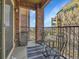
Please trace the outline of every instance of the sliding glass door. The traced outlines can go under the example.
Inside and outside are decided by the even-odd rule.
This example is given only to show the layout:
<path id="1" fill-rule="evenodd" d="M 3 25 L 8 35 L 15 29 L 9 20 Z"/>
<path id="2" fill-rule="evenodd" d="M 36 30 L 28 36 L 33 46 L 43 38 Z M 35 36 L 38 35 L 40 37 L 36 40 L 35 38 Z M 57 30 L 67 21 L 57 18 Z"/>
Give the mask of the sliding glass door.
<path id="1" fill-rule="evenodd" d="M 5 16 L 4 22 L 5 28 L 5 33 L 4 31 L 5 40 L 4 38 L 5 42 L 5 55 L 6 59 L 7 57 L 11 51 L 13 47 L 13 7 L 11 1 L 12 0 L 6 0 L 5 3 L 5 14 L 4 12 Z"/>
<path id="2" fill-rule="evenodd" d="M 0 59 L 2 59 L 2 0 L 0 0 Z"/>

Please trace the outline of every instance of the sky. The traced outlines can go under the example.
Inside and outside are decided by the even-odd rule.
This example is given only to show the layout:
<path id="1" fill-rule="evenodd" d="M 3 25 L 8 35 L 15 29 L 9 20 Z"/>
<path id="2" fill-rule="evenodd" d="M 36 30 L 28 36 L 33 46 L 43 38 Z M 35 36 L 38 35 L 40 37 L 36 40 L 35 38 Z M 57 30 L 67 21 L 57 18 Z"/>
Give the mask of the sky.
<path id="1" fill-rule="evenodd" d="M 54 18 L 59 11 L 67 4 L 72 1 L 70 0 L 51 0 L 51 1 L 44 9 L 44 27 L 51 27 L 51 18 Z M 35 16 L 36 18 L 35 11 L 34 10 L 30 10 L 30 25 L 31 27 L 35 27 Z"/>

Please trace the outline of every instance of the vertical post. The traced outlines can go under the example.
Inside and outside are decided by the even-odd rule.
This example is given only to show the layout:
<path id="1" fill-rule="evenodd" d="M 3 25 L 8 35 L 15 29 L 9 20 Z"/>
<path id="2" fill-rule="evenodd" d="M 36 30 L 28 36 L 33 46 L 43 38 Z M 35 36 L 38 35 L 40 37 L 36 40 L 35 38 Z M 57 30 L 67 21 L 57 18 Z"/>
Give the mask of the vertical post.
<path id="1" fill-rule="evenodd" d="M 15 45 L 18 46 L 19 46 L 19 4 L 17 0 L 15 0 L 14 2 L 15 4 L 14 5 L 15 11 L 14 9 L 15 17 L 14 15 L 15 19 Z"/>
<path id="2" fill-rule="evenodd" d="M 26 22 L 28 22 L 27 26 L 28 24 L 28 41 L 30 38 L 30 12 L 28 8 L 28 17 L 27 15 L 28 19 L 27 17 L 28 21 Z"/>
<path id="3" fill-rule="evenodd" d="M 41 35 L 43 31 L 44 27 L 44 9 L 39 7 L 39 5 L 37 5 L 36 14 L 36 42 L 37 42 L 42 39 L 42 35 Z"/>
<path id="4" fill-rule="evenodd" d="M 29 11 L 27 8 L 22 8 L 21 6 L 20 10 L 20 14 L 19 18 L 20 16 L 19 23 L 19 34 L 20 38 L 19 36 L 19 42 L 20 46 L 26 46 L 27 45 L 27 41 L 29 38 L 29 22 L 28 17 L 29 13 L 28 15 Z"/>
<path id="5" fill-rule="evenodd" d="M 79 26 L 78 29 L 78 43 L 77 41 L 78 45 L 78 59 L 79 57 Z"/>

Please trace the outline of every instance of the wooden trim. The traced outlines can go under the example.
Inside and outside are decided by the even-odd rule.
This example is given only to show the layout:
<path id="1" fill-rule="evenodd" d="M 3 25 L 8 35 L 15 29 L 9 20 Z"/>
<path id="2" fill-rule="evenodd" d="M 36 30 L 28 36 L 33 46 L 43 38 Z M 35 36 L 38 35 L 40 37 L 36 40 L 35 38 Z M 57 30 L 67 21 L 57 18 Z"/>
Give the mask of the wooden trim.
<path id="1" fill-rule="evenodd" d="M 19 3 L 19 6 L 24 7 L 26 7 L 30 9 L 36 10 L 35 5 L 39 5 L 41 7 L 39 8 L 44 8 L 50 1 L 51 0 L 46 0 L 42 1 L 42 0 L 41 1 L 40 3 L 34 3 L 22 0 L 14 0 L 18 2 L 16 3 Z"/>
<path id="2" fill-rule="evenodd" d="M 3 15 L 2 27 L 2 40 L 3 40 L 2 44 L 3 48 L 2 47 L 3 53 L 3 54 L 2 58 L 5 59 L 5 24 L 4 26 L 5 20 L 5 0 L 3 0 L 3 7 L 4 5 L 3 9 L 3 13 L 2 17 Z"/>
<path id="3" fill-rule="evenodd" d="M 15 33 L 15 25 L 14 27 L 15 23 L 14 25 L 15 21 L 14 17 L 15 19 L 14 14 L 14 2 L 15 1 L 11 0 L 11 2 L 13 6 L 13 47 L 8 56 L 7 59 L 10 59 L 13 52 L 15 48 L 15 42 L 14 44 L 15 35 L 14 37 Z"/>
<path id="4" fill-rule="evenodd" d="M 19 46 L 19 4 L 17 0 L 14 0 L 14 11 L 15 23 L 15 41 L 14 39 L 15 43 L 15 47 L 16 45 Z"/>
<path id="5" fill-rule="evenodd" d="M 51 0 L 47 0 L 47 1 L 42 7 L 42 8 L 46 7 Z"/>

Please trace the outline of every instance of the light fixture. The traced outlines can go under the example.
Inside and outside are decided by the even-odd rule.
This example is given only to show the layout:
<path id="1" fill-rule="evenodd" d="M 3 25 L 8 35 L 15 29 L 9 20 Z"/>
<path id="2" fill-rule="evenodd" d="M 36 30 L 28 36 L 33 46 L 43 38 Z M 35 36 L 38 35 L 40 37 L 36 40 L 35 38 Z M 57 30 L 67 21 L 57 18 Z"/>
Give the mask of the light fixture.
<path id="1" fill-rule="evenodd" d="M 18 9 L 16 9 L 16 12 L 18 12 Z"/>

